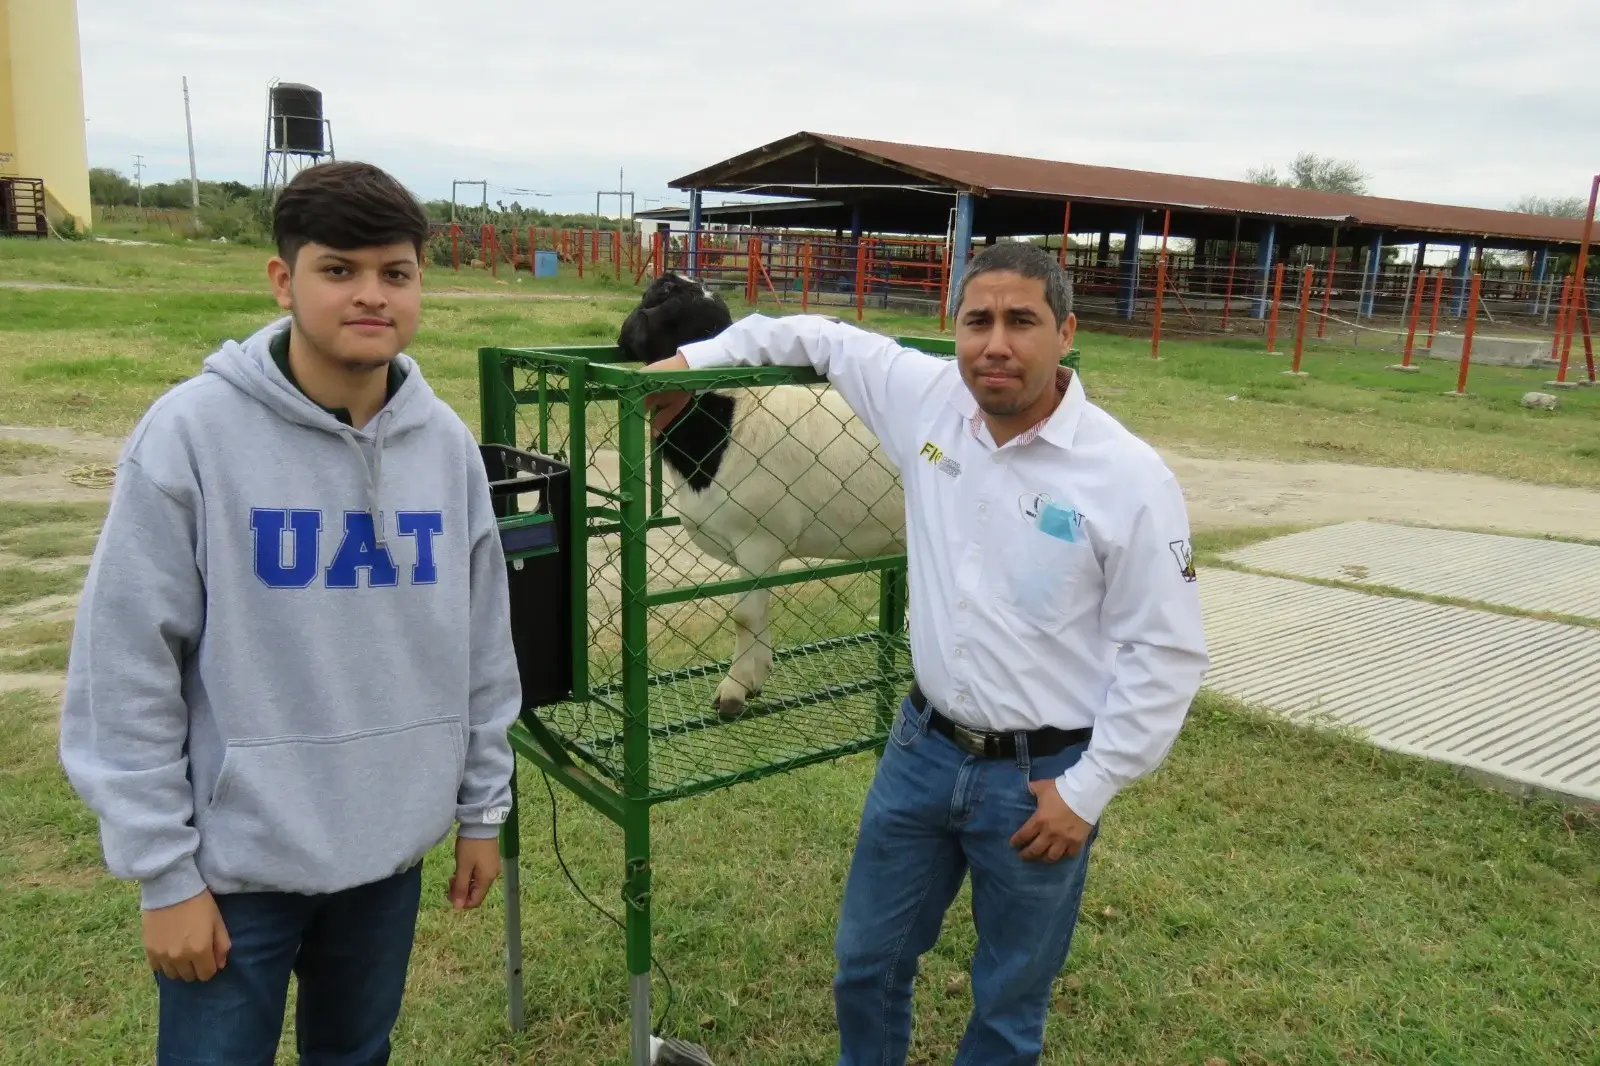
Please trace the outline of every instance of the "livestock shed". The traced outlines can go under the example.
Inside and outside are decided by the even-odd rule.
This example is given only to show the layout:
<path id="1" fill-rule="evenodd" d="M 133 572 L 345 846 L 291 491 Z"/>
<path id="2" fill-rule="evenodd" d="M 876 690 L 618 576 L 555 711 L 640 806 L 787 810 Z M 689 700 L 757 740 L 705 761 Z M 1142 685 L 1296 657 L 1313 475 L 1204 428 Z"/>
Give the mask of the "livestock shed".
<path id="1" fill-rule="evenodd" d="M 688 224 L 676 262 L 693 275 L 707 271 L 717 242 L 743 251 L 748 234 L 764 237 L 772 249 L 804 239 L 835 245 L 829 256 L 862 287 L 863 241 L 922 247 L 900 256 L 943 263 L 939 283 L 920 282 L 947 304 L 977 241 L 1030 237 L 1058 251 L 1061 262 L 1070 267 L 1081 305 L 1108 318 L 1132 320 L 1153 302 L 1160 250 L 1140 246 L 1158 235 L 1168 257 L 1161 284 L 1190 318 L 1235 314 L 1264 319 L 1281 267 L 1315 267 L 1314 293 L 1324 317 L 1343 312 L 1356 320 L 1403 313 L 1430 279 L 1450 318 L 1463 316 L 1470 274 L 1482 274 L 1482 303 L 1497 317 L 1547 317 L 1583 242 L 1584 220 L 1303 189 L 801 132 L 692 172 L 669 184 L 689 194 L 689 206 L 640 212 L 639 219 Z M 764 198 L 758 201 L 707 206 L 705 196 L 715 194 Z"/>

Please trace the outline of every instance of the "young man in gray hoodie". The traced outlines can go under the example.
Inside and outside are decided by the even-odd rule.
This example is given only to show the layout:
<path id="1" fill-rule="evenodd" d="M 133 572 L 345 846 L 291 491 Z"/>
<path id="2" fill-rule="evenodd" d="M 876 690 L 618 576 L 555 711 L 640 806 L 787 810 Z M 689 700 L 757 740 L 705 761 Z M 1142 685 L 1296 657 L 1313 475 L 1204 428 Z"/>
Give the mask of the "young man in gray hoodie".
<path id="1" fill-rule="evenodd" d="M 509 811 L 513 755 L 506 737 L 521 700 L 510 628 L 505 565 L 482 462 L 469 427 L 433 393 L 404 348 L 417 330 L 426 217 L 415 199 L 387 173 L 366 164 L 337 162 L 305 169 L 279 195 L 268 276 L 285 317 L 209 356 L 199 374 L 158 398 L 127 440 L 77 615 L 61 722 L 60 754 L 71 783 L 98 816 L 109 871 L 140 886 L 145 950 L 159 989 L 158 1064 L 272 1064 L 281 1035 L 290 972 L 298 976 L 297 1041 L 304 1066 L 362 1066 L 386 1062 L 410 962 L 423 856 L 458 826 L 449 898 L 456 909 L 477 907 L 500 870 L 496 836 Z"/>

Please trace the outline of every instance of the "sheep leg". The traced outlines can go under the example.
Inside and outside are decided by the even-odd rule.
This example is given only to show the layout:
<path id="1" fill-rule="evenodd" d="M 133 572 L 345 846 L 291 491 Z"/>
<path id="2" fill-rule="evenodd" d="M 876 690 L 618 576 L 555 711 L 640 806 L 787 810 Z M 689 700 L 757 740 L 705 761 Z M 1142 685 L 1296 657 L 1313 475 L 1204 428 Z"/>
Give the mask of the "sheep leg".
<path id="1" fill-rule="evenodd" d="M 773 656 L 769 640 L 769 613 L 771 592 L 764 588 L 750 591 L 742 595 L 731 612 L 735 627 L 735 643 L 732 662 L 728 675 L 718 684 L 713 702 L 720 717 L 732 719 L 743 714 L 747 699 L 759 694 L 771 670 Z M 756 576 L 773 570 L 785 554 L 783 545 L 763 539 L 761 543 L 743 546 L 736 551 L 737 563 L 748 576 Z"/>
<path id="2" fill-rule="evenodd" d="M 759 694 L 772 665 L 772 651 L 769 643 L 768 626 L 770 590 L 759 589 L 744 593 L 731 612 L 735 623 L 735 643 L 732 664 L 728 674 L 717 686 L 713 705 L 723 718 L 736 718 L 744 712 L 747 699 Z"/>

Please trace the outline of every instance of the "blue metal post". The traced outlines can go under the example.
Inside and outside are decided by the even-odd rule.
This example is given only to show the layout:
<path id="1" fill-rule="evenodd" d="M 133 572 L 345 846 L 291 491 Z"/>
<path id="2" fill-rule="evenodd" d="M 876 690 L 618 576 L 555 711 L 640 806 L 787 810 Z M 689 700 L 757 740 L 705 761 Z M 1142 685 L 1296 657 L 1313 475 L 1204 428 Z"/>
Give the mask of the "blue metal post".
<path id="1" fill-rule="evenodd" d="M 1125 293 L 1120 310 L 1124 318 L 1131 320 L 1134 316 L 1138 288 L 1140 253 L 1144 224 L 1144 217 L 1142 212 L 1135 215 L 1126 233 L 1121 266 L 1126 278 Z"/>
<path id="2" fill-rule="evenodd" d="M 700 236 L 702 227 L 702 194 L 699 189 L 691 190 L 690 201 L 690 226 L 688 238 L 688 273 L 690 277 L 698 278 L 700 265 L 698 258 Z"/>
<path id="3" fill-rule="evenodd" d="M 1473 243 L 1469 241 L 1462 243 L 1459 248 L 1456 291 L 1453 298 L 1451 318 L 1461 319 L 1465 313 L 1473 259 Z"/>
<path id="4" fill-rule="evenodd" d="M 1535 315 L 1539 314 L 1540 300 L 1540 289 L 1544 281 L 1548 268 L 1550 249 L 1547 245 L 1539 248 L 1535 255 L 1532 282 L 1532 298 L 1530 304 L 1529 313 Z"/>
<path id="5" fill-rule="evenodd" d="M 1258 262 L 1260 269 L 1260 281 L 1258 293 L 1252 317 L 1258 319 L 1266 319 L 1271 289 L 1271 277 L 1275 246 L 1276 222 L 1269 222 L 1263 236 L 1258 245 Z"/>
<path id="6" fill-rule="evenodd" d="M 1370 251 L 1361 317 L 1371 318 L 1375 309 L 1376 288 L 1381 269 L 1383 242 L 1383 235 L 1380 230 L 1374 236 Z"/>
<path id="7" fill-rule="evenodd" d="M 952 316 L 956 315 L 960 284 L 965 271 L 970 253 L 974 215 L 974 203 L 970 193 L 962 192 L 957 194 L 955 226 L 951 261 L 947 313 Z"/>

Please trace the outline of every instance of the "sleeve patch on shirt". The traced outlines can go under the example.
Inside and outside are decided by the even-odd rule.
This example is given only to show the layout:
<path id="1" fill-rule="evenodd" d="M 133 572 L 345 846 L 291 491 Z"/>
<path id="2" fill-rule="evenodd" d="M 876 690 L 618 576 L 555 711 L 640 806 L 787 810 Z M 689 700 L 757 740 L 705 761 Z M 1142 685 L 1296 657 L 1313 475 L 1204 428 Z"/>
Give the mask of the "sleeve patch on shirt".
<path id="1" fill-rule="evenodd" d="M 1181 575 L 1186 582 L 1194 582 L 1198 579 L 1193 560 L 1192 548 L 1188 540 L 1177 540 L 1169 543 L 1169 548 L 1172 552 L 1178 564 Z"/>

